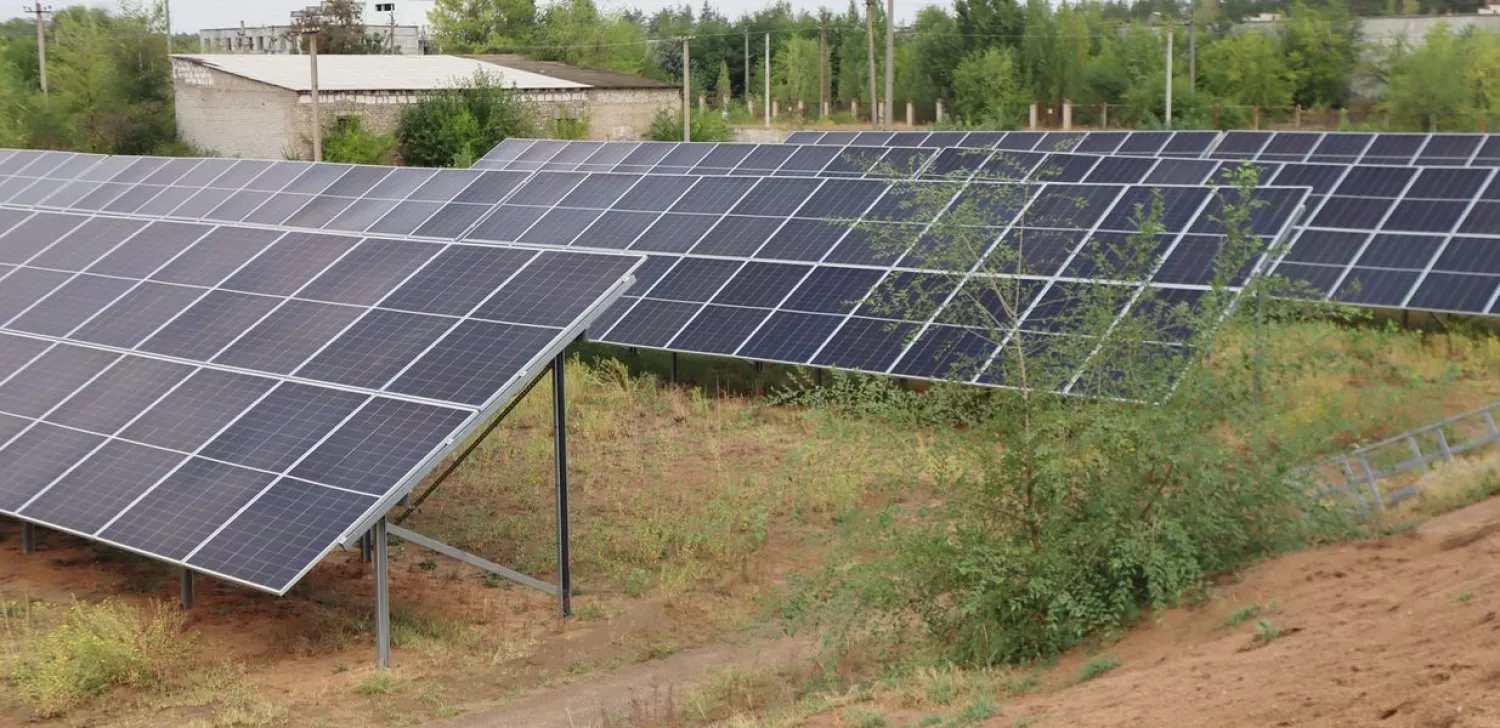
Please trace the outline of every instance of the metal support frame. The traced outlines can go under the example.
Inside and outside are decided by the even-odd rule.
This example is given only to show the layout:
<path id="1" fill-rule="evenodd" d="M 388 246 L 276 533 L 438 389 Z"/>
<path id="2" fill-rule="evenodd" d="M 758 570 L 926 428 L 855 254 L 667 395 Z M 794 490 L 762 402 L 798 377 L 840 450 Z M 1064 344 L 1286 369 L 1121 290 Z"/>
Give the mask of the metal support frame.
<path id="1" fill-rule="evenodd" d="M 36 541 L 35 532 L 35 524 L 23 521 L 21 537 L 22 541 L 22 554 L 34 554 Z"/>
<path id="2" fill-rule="evenodd" d="M 679 384 L 679 365 L 678 354 L 674 352 L 669 353 L 670 369 L 670 383 L 674 385 Z"/>
<path id="3" fill-rule="evenodd" d="M 549 366 L 553 385 L 555 480 L 557 504 L 558 565 L 559 583 L 555 586 L 393 524 L 382 518 L 361 538 L 361 551 L 372 553 L 375 575 L 375 632 L 378 668 L 389 668 L 390 652 L 388 545 L 391 535 L 501 577 L 558 597 L 562 615 L 572 617 L 571 596 L 571 568 L 567 476 L 566 375 L 566 352 L 560 352 Z M 478 446 L 541 380 L 538 376 L 513 401 L 423 493 L 410 501 L 410 506 L 395 520 L 398 524 L 410 515 Z"/>
<path id="4" fill-rule="evenodd" d="M 181 569 L 180 604 L 183 609 L 192 609 L 194 601 L 194 573 L 189 569 Z"/>
<path id="5" fill-rule="evenodd" d="M 558 585 L 560 609 L 563 616 L 572 616 L 568 487 L 566 392 L 566 352 L 558 354 L 552 365 L 554 421 L 555 473 L 559 575 Z"/>
<path id="6" fill-rule="evenodd" d="M 382 517 L 370 531 L 373 542 L 375 581 L 375 634 L 377 653 L 377 667 L 382 670 L 388 669 L 390 661 L 390 615 L 387 521 Z"/>
<path id="7" fill-rule="evenodd" d="M 361 559 L 363 563 L 372 563 L 373 559 L 373 536 L 371 531 L 367 531 L 360 540 Z"/>

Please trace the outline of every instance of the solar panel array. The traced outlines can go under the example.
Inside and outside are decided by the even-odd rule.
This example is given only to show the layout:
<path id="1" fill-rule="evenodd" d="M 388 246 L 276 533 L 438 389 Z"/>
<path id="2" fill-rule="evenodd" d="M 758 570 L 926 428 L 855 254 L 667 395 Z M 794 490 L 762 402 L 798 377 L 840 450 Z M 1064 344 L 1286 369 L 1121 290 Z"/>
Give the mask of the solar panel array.
<path id="1" fill-rule="evenodd" d="M 895 229 L 918 234 L 929 222 L 900 207 L 912 182 L 824 177 L 437 170 L 405 170 L 282 162 L 111 158 L 70 180 L 44 178 L 30 184 L 56 188 L 41 204 L 66 204 L 209 220 L 303 227 L 324 219 L 324 230 L 350 224 L 349 210 L 372 210 L 355 217 L 371 231 L 468 240 L 627 250 L 650 255 L 626 301 L 611 308 L 589 334 L 606 343 L 928 378 L 947 378 L 934 362 L 920 359 L 921 340 L 907 347 L 907 334 L 926 330 L 943 312 L 924 312 L 915 320 L 881 320 L 864 303 L 872 291 L 903 283 L 922 269 L 920 250 L 883 258 L 870 239 Z M 1129 234 L 1135 205 L 1150 200 L 1151 186 L 1041 184 L 1021 186 L 984 181 L 972 184 L 1002 191 L 1013 206 L 986 223 L 996 240 L 1036 229 L 1049 239 L 1050 258 L 1030 275 L 1046 284 L 1034 301 L 1090 277 L 1067 263 L 1091 237 Z M 1189 244 L 1164 247 L 1155 285 L 1200 291 L 1206 288 L 1213 257 L 1203 245 L 1214 233 L 1212 198 L 1220 191 L 1200 184 L 1190 188 L 1161 187 L 1169 202 L 1169 235 Z M 1281 234 L 1303 202 L 1305 188 L 1259 191 L 1268 203 L 1256 229 L 1270 238 Z M 1012 226 L 1020 211 L 1050 207 L 1053 218 Z M 1030 330 L 1045 330 L 1052 307 L 1036 306 Z M 19 161 L 0 159 L 0 173 L 14 170 Z M 1060 199 L 1085 201 L 1075 210 L 1055 204 Z M 156 190 L 121 200 L 144 185 Z M 595 154 L 611 145 L 590 142 Z M 65 162 L 55 175 L 73 171 Z"/>
<path id="2" fill-rule="evenodd" d="M 1268 152 L 1257 162 L 1260 184 L 1277 187 L 1308 186 L 1313 190 L 1306 215 L 1299 220 L 1283 261 L 1272 269 L 1306 287 L 1298 295 L 1356 305 L 1461 314 L 1499 315 L 1500 259 L 1500 181 L 1493 180 L 1479 157 L 1466 158 L 1474 167 L 1354 164 L 1352 158 L 1341 163 L 1279 162 Z M 935 151 L 914 174 L 925 179 L 1026 179 L 1061 183 L 1199 185 L 1222 182 L 1246 161 L 1240 159 L 1108 156 L 1068 153 L 949 147 Z M 1391 146 L 1376 146 L 1376 136 L 1402 140 L 1408 150 L 1427 149 L 1427 159 L 1444 160 L 1438 148 L 1457 149 L 1418 135 L 1303 134 L 1304 138 L 1362 138 L 1361 160 L 1390 159 Z M 864 164 L 881 157 L 878 146 L 825 147 L 847 155 L 832 176 L 844 176 L 861 169 L 877 174 L 889 168 Z M 564 142 L 550 142 L 545 154 L 531 155 L 532 163 L 551 170 L 553 157 L 578 158 Z M 759 150 L 779 147 L 784 155 L 803 148 L 783 145 L 720 145 L 737 147 L 733 154 L 716 158 L 768 157 Z M 501 157 L 534 148 L 533 140 L 513 140 Z M 1243 136 L 1284 137 L 1279 133 L 1230 132 L 1225 142 Z M 1480 135 L 1450 135 L 1475 148 L 1482 147 Z M 699 159 L 711 157 L 713 145 L 689 145 Z M 669 164 L 663 174 L 682 174 L 683 167 Z M 595 142 L 589 147 L 596 152 L 610 145 Z M 1305 148 L 1330 150 L 1337 147 L 1312 145 Z M 1030 140 L 1044 135 L 1026 132 Z"/>
<path id="3" fill-rule="evenodd" d="M 805 131 L 791 133 L 786 143 L 803 145 L 998 148 L 1019 151 L 1066 151 L 1095 154 L 1231 159 L 1282 162 L 1438 166 L 1500 166 L 1500 135 L 1452 133 L 1248 131 L 1214 132 L 1195 131 L 1079 132 L 827 132 Z"/>
<path id="4" fill-rule="evenodd" d="M 270 592 L 282 594 L 337 544 L 358 535 L 569 343 L 628 283 L 640 256 L 436 242 L 68 213 L 0 207 L 0 466 L 8 473 L 0 487 L 0 512 Z M 132 160 L 117 160 L 104 169 L 130 169 Z M 84 166 L 69 155 L 62 164 Z"/>
<path id="5" fill-rule="evenodd" d="M 560 171 L 753 176 L 790 176 L 899 177 L 915 175 L 938 151 L 930 148 L 851 145 L 839 146 L 737 143 L 613 142 L 507 139 L 473 165 L 477 169 L 521 171 Z"/>

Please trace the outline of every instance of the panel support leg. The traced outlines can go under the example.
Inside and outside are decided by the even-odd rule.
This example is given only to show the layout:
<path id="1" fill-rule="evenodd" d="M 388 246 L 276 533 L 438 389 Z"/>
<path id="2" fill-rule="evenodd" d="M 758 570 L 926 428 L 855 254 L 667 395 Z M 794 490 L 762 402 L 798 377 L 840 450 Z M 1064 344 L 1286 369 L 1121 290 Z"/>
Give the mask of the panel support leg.
<path id="1" fill-rule="evenodd" d="M 192 609 L 194 601 L 194 575 L 192 571 L 188 569 L 182 569 L 181 574 L 180 597 L 180 604 L 183 609 Z"/>
<path id="2" fill-rule="evenodd" d="M 679 367 L 678 354 L 674 352 L 669 353 L 670 363 L 670 383 L 674 385 L 678 384 L 679 380 Z"/>
<path id="3" fill-rule="evenodd" d="M 31 554 L 35 553 L 35 525 L 29 522 L 22 522 L 22 550 L 23 554 Z"/>
<path id="4" fill-rule="evenodd" d="M 566 399 L 565 373 L 566 367 L 566 353 L 560 353 L 552 364 L 554 417 L 555 471 L 559 576 L 558 586 L 561 612 L 564 616 L 572 616 L 571 601 L 570 545 L 569 527 Z"/>
<path id="5" fill-rule="evenodd" d="M 390 662 L 390 622 L 388 560 L 388 540 L 386 528 L 386 520 L 382 517 L 370 531 L 373 542 L 376 599 L 375 608 L 375 634 L 377 653 L 377 667 L 382 670 L 388 669 Z"/>
<path id="6" fill-rule="evenodd" d="M 361 557 L 363 563 L 372 563 L 373 559 L 373 541 L 372 531 L 368 531 L 362 536 L 360 541 Z"/>

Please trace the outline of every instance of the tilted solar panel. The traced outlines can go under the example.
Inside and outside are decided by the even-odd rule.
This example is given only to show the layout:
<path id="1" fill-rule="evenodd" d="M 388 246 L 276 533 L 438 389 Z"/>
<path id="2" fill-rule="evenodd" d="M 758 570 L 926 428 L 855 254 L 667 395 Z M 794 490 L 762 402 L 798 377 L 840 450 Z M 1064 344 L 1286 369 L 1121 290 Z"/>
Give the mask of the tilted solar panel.
<path id="1" fill-rule="evenodd" d="M 0 488 L 0 512 L 270 592 L 283 594 L 336 545 L 359 535 L 582 332 L 628 285 L 641 256 L 408 240 L 45 211 L 3 206 L 0 218 L 0 460 L 9 472 Z M 105 167 L 147 180 L 158 165 L 121 159 Z M 321 168 L 329 179 L 351 172 Z"/>

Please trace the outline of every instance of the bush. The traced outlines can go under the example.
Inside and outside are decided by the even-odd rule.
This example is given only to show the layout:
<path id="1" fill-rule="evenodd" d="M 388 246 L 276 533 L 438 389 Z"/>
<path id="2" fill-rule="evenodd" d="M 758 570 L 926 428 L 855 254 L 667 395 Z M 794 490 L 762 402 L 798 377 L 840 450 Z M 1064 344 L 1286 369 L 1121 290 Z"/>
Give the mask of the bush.
<path id="1" fill-rule="evenodd" d="M 734 136 L 733 129 L 720 113 L 711 111 L 700 113 L 694 113 L 691 119 L 692 142 L 717 142 L 732 141 Z M 681 112 L 659 107 L 654 117 L 649 130 L 649 137 L 656 141 L 683 141 L 683 125 Z"/>
<path id="2" fill-rule="evenodd" d="M 155 684 L 184 667 L 182 663 L 193 642 L 183 634 L 184 614 L 168 605 L 155 604 L 147 611 L 113 601 L 97 603 L 75 602 L 59 624 L 47 630 L 27 623 L 13 636 L 17 652 L 6 664 L 8 675 L 15 685 L 17 697 L 40 718 L 57 716 L 114 686 L 139 686 Z"/>
<path id="3" fill-rule="evenodd" d="M 390 135 L 371 132 L 365 128 L 361 116 L 339 117 L 328 131 L 322 143 L 324 161 L 354 164 L 389 165 L 393 162 L 396 140 Z"/>
<path id="4" fill-rule="evenodd" d="M 435 92 L 404 109 L 396 134 L 403 163 L 408 165 L 435 167 L 450 166 L 467 167 L 507 138 L 537 135 L 539 117 L 535 107 L 517 91 L 482 73 L 478 73 L 464 84 Z"/>

